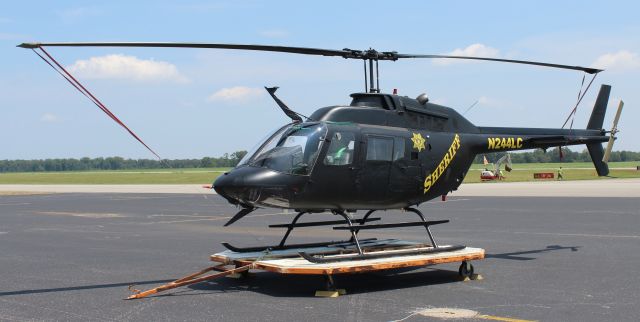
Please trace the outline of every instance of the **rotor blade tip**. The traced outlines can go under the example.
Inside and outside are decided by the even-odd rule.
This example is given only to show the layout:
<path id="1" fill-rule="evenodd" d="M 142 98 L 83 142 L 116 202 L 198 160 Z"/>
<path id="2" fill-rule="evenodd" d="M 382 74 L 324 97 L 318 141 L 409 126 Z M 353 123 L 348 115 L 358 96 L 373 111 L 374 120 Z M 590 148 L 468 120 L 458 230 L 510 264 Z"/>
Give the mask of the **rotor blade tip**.
<path id="1" fill-rule="evenodd" d="M 32 49 L 40 47 L 40 43 L 22 43 L 18 45 L 17 46 L 17 47 L 29 49 Z"/>
<path id="2" fill-rule="evenodd" d="M 604 71 L 604 69 L 600 69 L 590 68 L 592 69 L 588 69 L 584 71 L 588 73 L 589 74 L 596 74 Z"/>

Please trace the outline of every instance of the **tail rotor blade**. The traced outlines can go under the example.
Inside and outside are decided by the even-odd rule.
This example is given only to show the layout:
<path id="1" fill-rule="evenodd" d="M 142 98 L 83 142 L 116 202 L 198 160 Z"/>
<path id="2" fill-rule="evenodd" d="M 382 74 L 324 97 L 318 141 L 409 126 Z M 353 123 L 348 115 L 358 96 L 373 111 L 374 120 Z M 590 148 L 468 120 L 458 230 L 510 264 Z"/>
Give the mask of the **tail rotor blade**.
<path id="1" fill-rule="evenodd" d="M 620 118 L 624 103 L 621 99 L 613 122 L 613 124 L 610 133 L 611 133 L 602 161 L 606 163 L 608 163 L 611 153 L 615 139 L 616 139 L 615 136 L 618 131 L 617 126 L 618 122 Z"/>
<path id="2" fill-rule="evenodd" d="M 602 160 L 604 163 L 608 163 L 613 146 L 615 139 L 613 136 L 611 136 L 607 144 L 607 146 Z"/>

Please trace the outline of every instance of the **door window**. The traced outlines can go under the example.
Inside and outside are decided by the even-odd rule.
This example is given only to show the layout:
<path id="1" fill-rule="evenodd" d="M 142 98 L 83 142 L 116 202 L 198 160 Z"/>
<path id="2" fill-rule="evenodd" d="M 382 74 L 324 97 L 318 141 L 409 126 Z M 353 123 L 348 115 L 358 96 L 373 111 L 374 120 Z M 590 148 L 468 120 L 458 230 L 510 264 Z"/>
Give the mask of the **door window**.
<path id="1" fill-rule="evenodd" d="M 393 139 L 389 138 L 377 137 L 368 137 L 366 161 L 392 161 L 393 155 Z"/>
<path id="2" fill-rule="evenodd" d="M 400 137 L 394 137 L 394 144 L 393 161 L 401 160 L 401 159 L 405 158 L 405 139 Z"/>
<path id="3" fill-rule="evenodd" d="M 331 142 L 324 160 L 324 165 L 348 165 L 352 164 L 353 160 L 354 151 L 355 143 L 355 137 L 353 133 L 349 132 L 335 132 L 332 137 Z"/>

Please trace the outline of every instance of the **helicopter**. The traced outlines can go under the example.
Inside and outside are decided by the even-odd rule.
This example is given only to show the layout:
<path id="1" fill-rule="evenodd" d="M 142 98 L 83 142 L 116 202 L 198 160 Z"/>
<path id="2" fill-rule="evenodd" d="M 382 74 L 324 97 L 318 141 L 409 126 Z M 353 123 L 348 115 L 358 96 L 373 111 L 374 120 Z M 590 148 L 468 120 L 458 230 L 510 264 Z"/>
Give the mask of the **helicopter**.
<path id="1" fill-rule="evenodd" d="M 43 47 L 144 47 L 225 49 L 278 52 L 296 54 L 339 57 L 364 61 L 365 92 L 351 94 L 351 104 L 321 107 L 307 117 L 293 110 L 276 95 L 277 87 L 264 87 L 290 121 L 271 132 L 243 157 L 235 168 L 218 177 L 212 186 L 219 195 L 240 209 L 224 226 L 230 225 L 261 207 L 293 209 L 298 213 L 290 224 L 269 226 L 288 228 L 279 245 L 240 248 L 223 242 L 229 250 L 242 252 L 328 245 L 332 242 L 286 245 L 287 238 L 294 228 L 346 224 L 332 229 L 349 231 L 358 252 L 341 260 L 367 259 L 373 256 L 365 252 L 357 235 L 360 230 L 418 226 L 425 227 L 434 252 L 456 250 L 462 246 L 437 246 L 429 227 L 449 220 L 428 220 L 415 206 L 457 190 L 478 154 L 585 144 L 599 176 L 606 176 L 609 172 L 607 164 L 617 130 L 617 124 L 623 104 L 621 102 L 611 130 L 602 129 L 611 87 L 602 84 L 586 129 L 497 127 L 476 126 L 452 108 L 430 102 L 426 93 L 413 98 L 380 92 L 378 62 L 405 59 L 456 59 L 489 61 L 530 65 L 579 71 L 595 76 L 604 70 L 594 68 L 499 58 L 441 55 L 403 54 L 393 51 L 343 49 L 339 50 L 298 47 L 233 44 L 191 43 L 161 43 L 95 42 L 90 43 L 22 43 L 19 47 L 42 51 L 53 60 Z M 370 225 L 374 211 L 400 209 L 419 215 L 420 221 Z M 302 215 L 328 212 L 341 216 L 342 220 L 298 223 Z M 323 262 L 324 258 L 302 254 L 311 262 Z M 353 218 L 356 211 L 367 211 L 360 219 Z M 606 152 L 601 145 L 608 141 Z M 144 143 L 127 128 L 140 142 Z"/>

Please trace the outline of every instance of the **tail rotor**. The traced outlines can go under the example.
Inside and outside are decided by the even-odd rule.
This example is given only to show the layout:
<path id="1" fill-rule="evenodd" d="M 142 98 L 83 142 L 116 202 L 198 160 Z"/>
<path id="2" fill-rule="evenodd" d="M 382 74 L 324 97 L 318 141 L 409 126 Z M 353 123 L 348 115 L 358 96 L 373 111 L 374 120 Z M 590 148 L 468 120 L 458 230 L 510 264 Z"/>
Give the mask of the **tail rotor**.
<path id="1" fill-rule="evenodd" d="M 620 100 L 616 114 L 610 132 L 610 136 L 604 155 L 601 162 L 608 163 L 609 161 L 614 142 L 616 138 L 615 136 L 619 131 L 617 128 L 618 121 L 619 121 L 624 104 L 625 103 L 621 100 Z"/>

